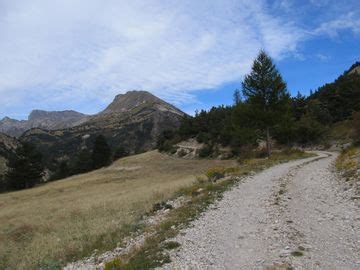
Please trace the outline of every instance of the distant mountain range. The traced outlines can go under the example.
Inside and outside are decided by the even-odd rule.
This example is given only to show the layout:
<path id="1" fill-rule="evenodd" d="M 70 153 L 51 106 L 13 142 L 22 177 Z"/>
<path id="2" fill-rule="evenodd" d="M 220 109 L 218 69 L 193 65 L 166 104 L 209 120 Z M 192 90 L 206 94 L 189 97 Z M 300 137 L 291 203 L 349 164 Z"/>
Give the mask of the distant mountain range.
<path id="1" fill-rule="evenodd" d="M 27 120 L 15 120 L 6 117 L 0 121 L 0 131 L 7 134 L 0 134 L 0 156 L 6 156 L 14 149 L 19 142 L 33 142 L 44 155 L 48 168 L 55 167 L 58 161 L 65 159 L 71 160 L 84 148 L 91 148 L 96 136 L 100 134 L 104 135 L 113 150 L 120 146 L 131 154 L 142 152 L 155 148 L 157 137 L 165 130 L 178 128 L 184 115 L 182 111 L 172 105 L 145 91 L 130 91 L 124 94 L 117 95 L 112 102 L 102 111 L 94 115 L 87 115 L 74 111 L 66 111 L 50 112 L 38 110 L 32 111 Z M 357 62 L 347 71 L 335 81 L 321 87 L 313 94 L 307 98 L 317 100 L 321 106 L 328 110 L 332 118 L 332 122 L 340 121 L 350 116 L 352 112 L 360 110 L 360 99 L 359 92 L 360 86 L 359 76 L 355 75 L 360 73 L 360 62 Z M 17 137 L 13 138 L 7 135 Z"/>
<path id="2" fill-rule="evenodd" d="M 86 121 L 88 116 L 84 114 L 74 111 L 70 110 L 62 111 L 53 111 L 33 110 L 28 117 L 28 120 L 20 120 L 12 119 L 8 117 L 3 118 L 0 122 L 0 132 L 7 134 L 11 136 L 18 137 L 23 134 L 27 130 L 34 128 L 40 128 L 52 130 L 66 128 L 81 124 L 82 122 Z"/>
<path id="3" fill-rule="evenodd" d="M 15 141 L 34 143 L 43 154 L 48 167 L 50 168 L 60 160 L 67 159 L 71 160 L 85 147 L 91 148 L 96 136 L 100 134 L 104 135 L 113 150 L 120 146 L 131 154 L 146 151 L 152 149 L 156 146 L 156 140 L 160 133 L 169 129 L 176 129 L 180 124 L 181 119 L 185 114 L 180 110 L 174 106 L 145 91 L 130 91 L 125 94 L 121 94 L 116 96 L 111 104 L 104 110 L 94 115 L 87 115 L 72 111 L 49 112 L 37 110 L 32 111 L 27 120 L 20 121 L 8 118 L 5 118 L 0 121 L 0 131 L 12 136 L 17 136 L 17 139 L 11 138 Z M 9 136 L 3 135 L 4 138 L 10 138 Z"/>

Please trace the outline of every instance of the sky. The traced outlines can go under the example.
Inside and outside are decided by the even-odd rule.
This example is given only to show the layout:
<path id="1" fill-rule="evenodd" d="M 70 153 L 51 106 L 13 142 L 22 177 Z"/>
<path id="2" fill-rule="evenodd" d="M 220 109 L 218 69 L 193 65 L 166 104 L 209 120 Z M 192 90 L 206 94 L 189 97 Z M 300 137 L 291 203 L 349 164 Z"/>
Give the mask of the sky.
<path id="1" fill-rule="evenodd" d="M 79 0 L 0 0 L 0 119 L 5 116 L 17 119 L 26 119 L 31 109 L 58 110 L 72 109 L 89 114 L 94 114 L 105 108 L 113 99 L 115 95 L 131 90 L 146 90 L 175 105 L 191 115 L 197 109 L 207 109 L 213 106 L 232 103 L 233 90 L 241 87 L 242 78 L 250 71 L 253 60 L 262 48 L 271 56 L 287 83 L 289 92 L 294 95 L 299 91 L 305 95 L 320 86 L 335 79 L 355 62 L 360 60 L 360 0 L 276 0 L 272 1 L 254 0 Z"/>

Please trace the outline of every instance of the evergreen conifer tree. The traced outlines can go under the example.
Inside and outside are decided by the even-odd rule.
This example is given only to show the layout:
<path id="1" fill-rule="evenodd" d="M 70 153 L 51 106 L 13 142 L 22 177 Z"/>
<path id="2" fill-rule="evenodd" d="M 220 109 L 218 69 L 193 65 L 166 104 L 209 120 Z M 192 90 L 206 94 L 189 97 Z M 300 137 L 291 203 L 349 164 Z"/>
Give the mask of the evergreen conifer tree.
<path id="1" fill-rule="evenodd" d="M 270 142 L 270 133 L 272 128 L 281 121 L 281 119 L 285 113 L 289 108 L 290 97 L 287 91 L 286 83 L 284 81 L 282 77 L 276 68 L 272 60 L 264 51 L 261 51 L 254 61 L 250 74 L 246 75 L 242 84 L 242 93 L 246 103 L 248 103 L 251 107 L 253 121 L 265 132 L 268 157 L 271 153 Z"/>
<path id="2" fill-rule="evenodd" d="M 30 188 L 39 183 L 40 183 L 43 175 L 44 168 L 42 162 L 42 157 L 41 153 L 36 150 L 35 146 L 29 143 L 24 143 L 17 148 L 15 154 L 10 156 L 9 160 L 7 164 L 8 169 L 6 175 L 6 182 L 8 189 L 18 190 L 21 189 Z"/>
<path id="3" fill-rule="evenodd" d="M 84 148 L 79 152 L 75 162 L 75 164 L 73 167 L 73 174 L 85 173 L 91 170 L 93 165 L 92 158 L 90 151 L 86 148 Z"/>
<path id="4" fill-rule="evenodd" d="M 93 168 L 96 169 L 109 165 L 111 161 L 111 150 L 107 142 L 105 137 L 102 135 L 100 135 L 96 137 L 93 148 L 92 157 L 93 164 Z"/>

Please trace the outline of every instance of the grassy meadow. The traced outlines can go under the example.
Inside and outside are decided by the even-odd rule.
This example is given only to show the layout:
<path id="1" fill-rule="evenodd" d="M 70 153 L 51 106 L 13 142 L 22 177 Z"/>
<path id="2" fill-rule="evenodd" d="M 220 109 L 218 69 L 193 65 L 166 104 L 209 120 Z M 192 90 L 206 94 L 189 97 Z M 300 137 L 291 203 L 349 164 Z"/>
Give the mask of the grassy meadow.
<path id="1" fill-rule="evenodd" d="M 66 262 L 89 255 L 95 249 L 102 251 L 115 247 L 126 234 L 137 229 L 133 226 L 141 216 L 152 208 L 153 204 L 167 199 L 173 196 L 176 191 L 193 183 L 197 176 L 202 174 L 212 167 L 232 167 L 237 166 L 237 162 L 233 160 L 184 160 L 153 151 L 119 160 L 109 167 L 85 174 L 46 184 L 32 189 L 0 194 L 0 269 L 55 269 Z"/>

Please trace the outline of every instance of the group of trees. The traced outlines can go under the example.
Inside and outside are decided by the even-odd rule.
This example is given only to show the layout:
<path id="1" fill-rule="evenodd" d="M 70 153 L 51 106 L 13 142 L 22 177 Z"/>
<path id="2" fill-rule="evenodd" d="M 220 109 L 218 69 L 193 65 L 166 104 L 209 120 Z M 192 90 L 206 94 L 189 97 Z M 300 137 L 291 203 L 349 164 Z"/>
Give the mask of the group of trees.
<path id="1" fill-rule="evenodd" d="M 30 188 L 42 182 L 43 180 L 45 168 L 42 155 L 33 144 L 24 142 L 16 149 L 15 153 L 9 156 L 7 167 L 8 168 L 4 178 L 0 183 L 0 191 L 15 190 Z M 127 151 L 121 147 L 117 148 L 113 156 L 105 137 L 102 135 L 98 135 L 95 139 L 92 150 L 84 148 L 80 151 L 74 161 L 67 161 L 65 160 L 58 163 L 57 170 L 50 176 L 50 180 L 57 180 L 72 175 L 86 172 L 106 166 L 110 164 L 114 158 L 116 159 L 128 155 Z"/>
<path id="2" fill-rule="evenodd" d="M 173 149 L 172 145 L 182 140 L 194 137 L 200 142 L 206 144 L 205 149 L 211 149 L 213 145 L 219 144 L 232 147 L 234 153 L 239 153 L 243 149 L 256 145 L 259 140 L 264 140 L 266 144 L 266 152 L 269 157 L 271 153 L 271 137 L 282 144 L 291 145 L 295 144 L 304 145 L 319 143 L 327 129 L 333 123 L 350 118 L 353 112 L 360 111 L 360 74 L 347 72 L 332 83 L 319 88 L 316 92 L 307 97 L 300 94 L 294 97 L 290 96 L 286 84 L 270 58 L 265 52 L 261 51 L 253 64 L 251 72 L 243 78 L 241 90 L 234 91 L 234 105 L 215 107 L 207 111 L 196 112 L 194 117 L 186 116 L 177 132 L 166 132 L 159 138 L 158 145 L 159 149 L 168 151 Z"/>
<path id="3" fill-rule="evenodd" d="M 112 151 L 106 140 L 106 138 L 102 135 L 98 135 L 95 139 L 92 149 L 85 147 L 79 151 L 78 155 L 76 156 L 75 160 L 67 160 L 61 161 L 57 167 L 57 169 L 52 175 L 50 179 L 52 180 L 61 179 L 67 177 L 71 175 L 83 173 L 93 170 L 98 169 L 102 167 L 110 165 L 113 159 Z"/>
<path id="4" fill-rule="evenodd" d="M 0 186 L 0 190 L 17 190 L 21 189 L 30 188 L 39 183 L 40 183 L 43 176 L 44 171 L 44 167 L 42 161 L 42 156 L 36 149 L 33 144 L 24 143 L 17 148 L 15 153 L 9 156 L 9 159 L 7 165 L 8 168 L 3 181 Z"/>

